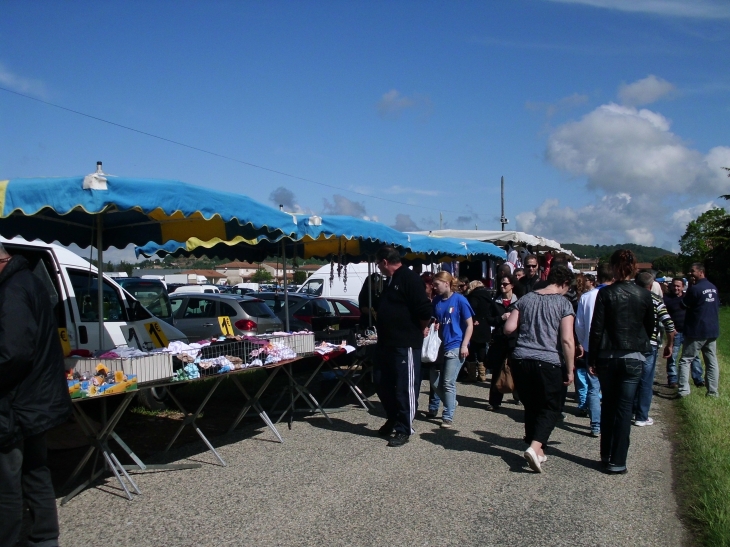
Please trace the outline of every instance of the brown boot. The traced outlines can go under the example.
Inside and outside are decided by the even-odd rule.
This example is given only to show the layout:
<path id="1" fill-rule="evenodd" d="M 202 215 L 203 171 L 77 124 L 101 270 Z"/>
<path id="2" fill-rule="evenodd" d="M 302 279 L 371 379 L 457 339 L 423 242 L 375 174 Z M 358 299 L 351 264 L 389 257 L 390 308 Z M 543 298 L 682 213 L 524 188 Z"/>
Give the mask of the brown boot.
<path id="1" fill-rule="evenodd" d="M 477 362 L 466 361 L 467 375 L 467 382 L 477 382 Z"/>
<path id="2" fill-rule="evenodd" d="M 478 361 L 477 365 L 478 377 L 478 381 L 483 382 L 487 381 L 487 372 L 484 363 Z"/>

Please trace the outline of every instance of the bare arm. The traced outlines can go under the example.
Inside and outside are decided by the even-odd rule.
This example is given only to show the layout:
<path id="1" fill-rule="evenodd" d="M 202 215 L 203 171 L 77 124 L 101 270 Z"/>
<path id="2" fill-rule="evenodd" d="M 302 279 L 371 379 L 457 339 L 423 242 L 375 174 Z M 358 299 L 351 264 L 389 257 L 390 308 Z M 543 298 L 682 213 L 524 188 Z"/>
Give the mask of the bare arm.
<path id="1" fill-rule="evenodd" d="M 573 382 L 574 376 L 574 367 L 575 347 L 573 330 L 574 322 L 574 315 L 567 315 L 561 319 L 560 326 L 560 339 L 564 357 L 568 373 L 568 380 L 563 384 L 569 385 Z"/>
<path id="2" fill-rule="evenodd" d="M 460 350 L 460 357 L 465 359 L 468 354 L 468 345 L 472 335 L 473 331 L 473 320 L 470 316 L 466 321 L 466 329 L 464 333 L 463 339 Z"/>
<path id="3" fill-rule="evenodd" d="M 504 335 L 509 335 L 513 333 L 517 330 L 519 323 L 519 311 L 516 309 L 509 313 L 509 315 L 503 328 Z"/>

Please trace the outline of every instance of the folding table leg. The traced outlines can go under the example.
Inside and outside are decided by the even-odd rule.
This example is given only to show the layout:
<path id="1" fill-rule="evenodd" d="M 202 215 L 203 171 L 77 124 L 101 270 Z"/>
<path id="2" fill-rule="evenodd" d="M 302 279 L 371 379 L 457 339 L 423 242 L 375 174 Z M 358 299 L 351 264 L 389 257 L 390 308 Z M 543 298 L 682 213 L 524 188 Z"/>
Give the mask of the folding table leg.
<path id="1" fill-rule="evenodd" d="M 297 395 L 292 400 L 289 406 L 282 413 L 276 423 L 278 423 L 287 412 L 291 409 L 292 413 L 294 412 L 296 402 L 301 396 L 313 411 L 319 410 L 331 425 L 332 422 L 328 415 L 308 388 L 308 385 L 317 374 L 325 362 L 323 359 L 315 370 L 303 385 L 298 384 L 294 378 L 292 373 L 288 366 L 283 369 L 293 383 L 293 389 L 297 390 Z"/>
<path id="2" fill-rule="evenodd" d="M 208 393 L 198 408 L 194 413 L 189 413 L 170 390 L 169 394 L 171 398 L 182 412 L 187 415 L 164 450 L 167 453 L 173 444 L 186 425 L 190 424 L 209 449 L 220 462 L 223 466 L 227 466 L 227 464 L 198 427 L 196 421 L 202 411 L 217 388 L 226 376 L 219 376 L 216 380 Z"/>
<path id="3" fill-rule="evenodd" d="M 252 406 L 262 419 L 271 430 L 281 443 L 284 443 L 283 439 L 265 411 L 259 403 L 259 399 L 273 379 L 278 369 L 276 367 L 253 398 L 251 398 L 236 376 L 232 376 L 231 379 L 241 392 L 246 399 L 247 403 L 238 416 L 228 431 L 229 433 L 233 431 Z"/>

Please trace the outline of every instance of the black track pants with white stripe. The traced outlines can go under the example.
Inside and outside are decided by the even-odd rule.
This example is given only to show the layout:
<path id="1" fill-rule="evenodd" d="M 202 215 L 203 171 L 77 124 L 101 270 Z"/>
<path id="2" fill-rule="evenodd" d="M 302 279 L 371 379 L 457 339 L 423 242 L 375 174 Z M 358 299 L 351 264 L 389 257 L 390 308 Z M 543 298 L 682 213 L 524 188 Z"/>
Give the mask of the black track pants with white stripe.
<path id="1" fill-rule="evenodd" d="M 417 410 L 421 379 L 421 348 L 380 347 L 380 378 L 378 384 L 378 394 L 384 407 L 388 419 L 395 422 L 395 432 L 409 434 L 415 433 L 412 426 Z"/>

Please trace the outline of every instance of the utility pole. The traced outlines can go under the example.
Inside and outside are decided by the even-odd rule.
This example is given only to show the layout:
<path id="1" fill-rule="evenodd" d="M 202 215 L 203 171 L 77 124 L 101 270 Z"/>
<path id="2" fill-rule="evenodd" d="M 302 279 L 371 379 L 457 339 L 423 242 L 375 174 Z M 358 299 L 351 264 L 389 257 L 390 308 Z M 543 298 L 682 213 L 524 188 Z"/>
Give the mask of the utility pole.
<path id="1" fill-rule="evenodd" d="M 505 225 L 510 221 L 505 217 L 504 200 L 504 178 L 502 175 L 501 180 L 501 215 L 500 219 L 501 225 L 501 231 L 505 231 Z"/>
<path id="2" fill-rule="evenodd" d="M 444 214 L 440 213 L 440 221 L 439 228 L 440 230 L 443 229 L 443 215 Z"/>

